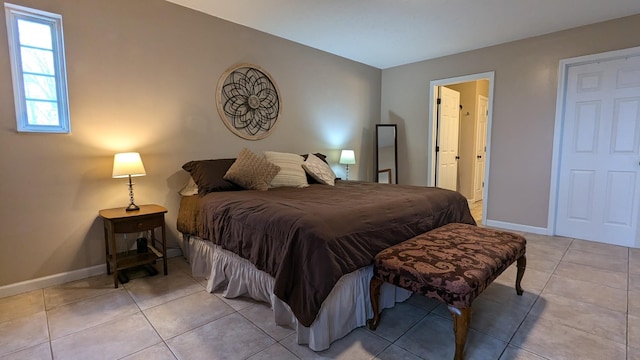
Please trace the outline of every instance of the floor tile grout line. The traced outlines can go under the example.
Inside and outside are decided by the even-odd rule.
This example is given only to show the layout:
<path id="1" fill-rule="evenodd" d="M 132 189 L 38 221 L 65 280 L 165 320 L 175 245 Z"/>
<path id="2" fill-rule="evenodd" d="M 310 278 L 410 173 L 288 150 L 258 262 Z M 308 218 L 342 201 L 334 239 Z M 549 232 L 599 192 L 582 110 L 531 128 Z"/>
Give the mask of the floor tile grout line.
<path id="1" fill-rule="evenodd" d="M 417 321 L 412 325 L 387 347 L 394 345 L 408 352 L 417 357 L 421 358 L 420 356 L 401 346 L 396 344 L 396 343 L 412 329 L 416 327 L 423 320 L 430 315 L 432 315 L 445 320 L 451 321 L 453 326 L 453 320 L 449 316 L 445 316 L 434 311 L 441 305 L 438 305 L 424 315 L 421 319 Z M 490 337 L 499 341 L 505 344 L 505 347 L 498 358 L 499 359 L 502 354 L 506 349 L 510 345 L 508 341 L 495 337 L 488 333 L 478 329 L 469 327 L 470 332 L 472 330 L 482 335 Z M 379 336 L 381 339 L 388 341 L 388 340 Z M 453 333 L 453 327 L 452 330 Z"/>
<path id="2" fill-rule="evenodd" d="M 52 358 L 56 359 L 55 358 L 55 353 L 54 355 L 53 350 L 52 344 L 54 341 L 58 341 L 60 340 L 88 330 L 93 329 L 100 326 L 117 321 L 118 321 L 124 318 L 129 317 L 136 314 L 137 313 L 133 313 L 131 314 L 127 314 L 116 317 L 111 319 L 91 326 L 86 328 L 69 333 L 59 337 L 56 339 L 51 339 L 51 337 L 49 341 L 51 344 L 51 352 Z M 130 355 L 132 354 L 127 354 L 129 355 L 125 355 L 125 357 Z"/>
<path id="3" fill-rule="evenodd" d="M 239 312 L 235 310 L 234 311 L 230 313 L 217 318 L 206 322 L 193 328 L 189 329 L 186 330 L 182 332 L 171 336 L 166 339 L 163 339 L 161 335 L 160 338 L 165 342 L 169 341 L 176 338 L 177 337 L 181 336 L 199 329 L 200 328 L 210 324 L 213 322 L 217 321 L 232 315 Z"/>
<path id="4" fill-rule="evenodd" d="M 418 326 L 419 323 L 423 321 L 431 314 L 442 318 L 440 315 L 434 312 L 435 310 L 439 305 L 437 305 L 427 312 L 421 319 L 417 321 L 406 330 L 405 332 L 392 342 L 389 346 L 394 345 L 404 350 L 417 357 L 423 359 L 419 355 L 412 352 L 410 350 L 403 347 L 395 343 L 398 341 L 409 332 L 409 331 Z"/>
<path id="5" fill-rule="evenodd" d="M 197 330 L 200 328 L 218 320 L 225 318 L 236 313 L 240 314 L 238 311 L 232 308 L 233 311 L 230 313 L 202 324 L 191 329 L 189 329 L 181 333 L 172 336 L 166 339 L 158 334 L 160 338 L 165 345 L 170 351 L 176 359 L 181 360 L 181 359 L 172 349 L 167 342 L 178 337 Z M 147 319 L 147 320 L 156 331 L 157 332 L 151 321 Z M 252 356 L 256 354 L 250 355 Z M 145 316 L 146 319 L 146 313 Z"/>
<path id="6" fill-rule="evenodd" d="M 160 339 L 162 343 L 166 346 L 175 358 L 178 359 L 177 355 L 175 354 L 166 342 L 166 341 L 160 334 L 156 328 L 144 312 L 140 307 L 140 306 L 136 301 L 132 294 L 130 293 L 129 289 L 125 288 L 125 289 L 131 298 L 138 308 L 140 312 L 150 326 Z M 123 357 L 129 356 L 134 354 L 145 350 L 153 346 L 158 345 L 156 344 L 155 344 L 143 349 L 140 349 L 132 354 L 129 354 Z"/>
<path id="7" fill-rule="evenodd" d="M 579 332 L 600 338 L 602 340 L 610 342 L 621 345 L 626 346 L 626 336 L 625 339 L 625 343 L 622 343 L 602 336 L 585 330 L 577 327 L 571 324 L 560 324 L 565 327 L 570 328 Z M 542 316 L 532 315 L 537 318 L 546 320 L 548 321 L 552 321 L 553 319 L 546 317 Z M 628 318 L 628 315 L 626 315 L 625 318 Z"/>
<path id="8" fill-rule="evenodd" d="M 374 360 L 381 354 L 389 348 L 394 345 L 394 343 L 387 340 L 388 344 L 375 354 L 369 359 Z"/>
<path id="9" fill-rule="evenodd" d="M 428 311 L 419 319 L 413 324 L 397 338 L 393 341 L 390 343 L 394 344 L 397 341 L 403 336 L 407 334 L 409 331 L 415 327 L 429 315 L 434 312 L 434 310 L 440 305 L 433 307 L 432 309 Z M 420 308 L 413 305 L 409 304 L 406 304 L 414 307 L 418 308 Z M 364 326 L 368 328 L 368 323 Z M 408 298 L 405 302 L 409 300 L 411 298 Z M 394 303 L 394 309 L 396 305 Z M 434 313 L 434 315 L 438 315 L 436 314 Z"/>
<path id="10" fill-rule="evenodd" d="M 193 292 L 194 293 L 183 294 L 175 298 L 168 300 L 165 302 L 154 305 L 144 309 L 143 310 L 130 292 L 129 292 L 128 288 L 127 291 L 136 305 L 142 312 L 155 308 L 159 306 L 165 305 L 171 302 L 182 299 L 195 294 L 199 292 L 200 290 Z M 201 290 L 206 292 L 206 288 Z"/>
<path id="11" fill-rule="evenodd" d="M 605 287 L 609 289 L 620 291 L 627 291 L 628 293 L 628 289 L 623 289 L 618 287 L 614 287 L 604 284 L 597 282 L 581 279 L 579 279 L 565 275 L 558 274 L 552 273 L 552 276 L 554 276 L 573 281 L 591 284 L 600 286 Z M 615 310 L 618 311 L 620 310 Z"/>
<path id="12" fill-rule="evenodd" d="M 46 305 L 46 300 L 44 292 L 44 287 L 41 291 L 44 308 L 46 323 L 47 321 L 47 331 L 50 354 L 51 359 L 55 359 L 53 348 L 53 343 L 52 345 L 53 340 L 51 335 L 51 331 L 49 317 L 49 310 L 47 310 Z"/>
<path id="13" fill-rule="evenodd" d="M 561 260 L 559 260 L 559 264 L 561 262 L 568 264 L 579 265 L 577 266 L 587 267 L 593 269 L 597 271 L 609 273 L 625 274 L 629 274 L 628 270 L 623 271 L 613 270 L 614 269 L 600 267 L 577 262 L 565 259 Z"/>
<path id="14" fill-rule="evenodd" d="M 34 315 L 44 311 L 45 319 L 47 326 L 47 340 L 43 341 L 39 343 L 28 346 L 15 349 L 7 353 L 0 353 L 0 357 L 5 357 L 34 347 L 39 346 L 43 344 L 48 343 L 50 351 L 52 356 L 52 352 L 51 337 L 50 333 L 48 315 L 45 307 L 42 311 L 38 311 L 32 314 L 25 315 L 20 317 L 4 321 L 2 322 L 7 322 L 15 320 L 20 318 Z M 44 303 L 44 296 L 43 289 L 38 289 L 41 293 L 42 298 L 43 296 L 43 305 Z M 21 294 L 11 295 L 16 296 Z"/>
<path id="15" fill-rule="evenodd" d="M 526 320 L 530 315 L 532 310 L 540 299 L 544 290 L 547 286 L 560 263 L 568 251 L 568 250 L 573 242 L 573 238 L 569 243 L 563 254 L 561 258 L 556 265 L 551 273 L 551 274 L 540 291 L 540 293 L 536 294 L 536 297 L 534 301 L 523 318 L 520 323 L 507 342 L 507 346 L 511 345 L 520 348 L 520 347 L 513 344 L 512 343 L 516 335 Z M 542 357 L 546 359 L 546 357 L 542 355 L 527 349 L 521 348 L 524 350 L 530 352 L 534 354 Z M 525 274 L 526 276 L 526 269 Z"/>
<path id="16" fill-rule="evenodd" d="M 421 357 L 400 346 L 395 343 L 401 338 L 405 335 L 419 323 L 425 319 L 430 313 L 434 311 L 437 306 L 426 312 L 423 316 L 408 328 L 399 336 L 395 340 L 391 341 L 385 338 L 374 331 L 369 329 L 367 320 L 364 326 L 360 326 L 363 328 L 369 333 L 376 336 L 378 338 L 389 343 L 386 347 L 373 357 L 374 358 L 383 352 L 388 348 L 393 345 L 397 346 L 402 349 L 418 357 Z M 415 308 L 420 309 L 422 307 L 407 303 L 412 295 L 403 302 L 396 302 L 396 306 L 399 303 L 403 303 Z M 382 311 L 389 309 L 394 309 L 395 305 L 391 308 L 382 309 Z M 438 315 L 434 313 L 436 316 Z"/>
<path id="17" fill-rule="evenodd" d="M 564 259 L 566 255 L 570 250 L 572 245 L 578 239 L 571 238 L 569 245 L 564 253 L 562 257 L 551 274 L 545 285 L 536 299 L 536 300 L 527 315 L 528 317 L 530 312 L 541 297 L 543 293 L 550 281 L 553 276 L 558 276 L 563 277 L 555 272 L 560 264 Z M 626 342 L 628 342 L 628 294 L 627 297 L 627 317 L 626 315 L 627 322 L 626 331 L 627 335 L 625 338 L 625 344 L 622 344 L 618 342 L 584 330 L 570 325 L 563 325 L 568 327 L 586 334 L 596 336 L 605 340 L 625 346 L 625 355 L 627 354 L 627 350 L 628 346 Z M 590 282 L 588 281 L 568 278 L 574 281 L 579 281 Z M 605 308 L 606 309 L 619 312 L 621 312 L 613 309 Z M 533 315 L 537 318 L 541 318 L 542 317 Z M 518 329 L 522 326 L 523 320 Z M 532 351 L 525 349 L 527 351 L 533 352 Z M 534 352 L 537 355 L 543 356 Z M 583 263 L 578 265 L 584 265 Z M 574 262 L 566 261 L 572 263 Z M 595 305 L 594 303 L 590 305 Z M 577 249 L 572 249 L 575 250 Z M 598 284 L 601 285 L 603 284 Z M 557 295 L 560 296 L 562 295 Z M 575 299 L 570 299 L 573 300 Z M 586 303 L 589 304 L 591 303 Z M 515 332 L 514 335 L 515 337 Z"/>
<path id="18" fill-rule="evenodd" d="M 564 262 L 593 268 L 600 271 L 603 271 L 619 273 L 624 273 L 618 271 L 592 266 L 587 265 L 570 261 L 565 259 L 566 254 L 571 250 L 571 246 L 575 241 L 580 239 L 571 238 L 569 245 L 553 271 L 552 276 L 556 276 L 570 279 L 573 281 L 578 281 L 590 283 L 595 284 L 617 290 L 622 290 L 624 289 L 615 288 L 605 284 L 600 283 L 596 283 L 588 280 L 577 279 L 558 274 L 556 272 L 561 263 Z M 629 289 L 630 273 L 627 269 L 627 292 Z M 548 284 L 550 280 L 549 279 L 541 292 L 542 293 Z M 628 312 L 628 294 L 627 296 L 627 314 Z M 629 260 L 627 260 L 627 268 L 629 268 Z M 630 252 L 630 248 L 627 247 L 627 252 Z M 626 259 L 629 259 L 628 255 Z M 618 311 L 617 309 L 613 311 Z"/>
<path id="19" fill-rule="evenodd" d="M 571 239 L 567 247 L 564 251 L 561 257 L 558 262 L 554 268 L 552 272 L 552 276 L 556 272 L 560 264 L 564 259 L 571 248 L 572 245 L 575 239 L 571 238 Z M 543 289 L 544 290 L 548 284 L 548 280 Z M 566 261 L 569 262 L 571 261 Z"/>
<path id="20" fill-rule="evenodd" d="M 604 340 L 626 346 L 626 342 L 628 338 L 628 334 L 625 339 L 625 344 L 616 341 L 585 330 L 568 324 L 564 324 L 562 325 L 575 330 L 587 334 L 598 337 Z M 567 298 L 561 295 L 555 295 L 557 296 L 582 303 L 595 306 L 600 307 L 607 310 L 617 312 L 622 314 L 622 312 L 620 311 L 608 308 L 598 305 L 586 302 L 579 301 L 574 299 Z M 542 296 L 542 290 L 541 293 L 537 296 L 536 300 L 531 308 L 527 314 L 529 317 L 530 312 L 538 301 Z M 534 314 L 530 314 L 537 318 L 542 318 L 548 320 L 552 320 L 543 316 L 539 316 Z M 628 319 L 628 310 L 625 317 Z M 523 324 L 521 322 L 520 326 Z M 552 274 L 552 276 L 554 275 L 556 274 Z M 546 284 L 545 286 L 544 288 L 546 288 Z M 558 276 L 560 275 L 555 275 Z M 571 279 L 574 280 L 576 279 Z M 529 351 L 531 350 L 526 350 Z M 536 354 L 539 355 L 541 354 Z"/>
<path id="21" fill-rule="evenodd" d="M 375 354 L 373 354 L 373 356 L 368 359 L 373 360 L 374 360 L 387 349 L 393 345 L 393 342 L 387 341 L 389 340 L 383 339 L 388 342 L 382 349 Z"/>
<path id="22" fill-rule="evenodd" d="M 295 333 L 294 333 L 287 336 L 281 340 L 276 342 L 278 344 L 281 346 L 291 354 L 297 359 L 302 359 L 302 358 L 298 356 L 298 355 L 294 353 L 281 342 L 283 341 L 289 337 L 295 335 Z M 271 346 L 273 346 L 272 344 Z"/>
<path id="23" fill-rule="evenodd" d="M 91 299 L 99 297 L 116 291 L 120 291 L 124 290 L 124 286 L 120 287 L 111 289 L 108 291 L 103 293 L 92 295 L 86 297 L 75 299 L 71 301 L 55 305 L 49 308 L 46 302 L 46 296 L 44 297 L 45 305 L 45 310 L 52 310 L 56 308 L 68 305 L 82 301 Z M 56 287 L 61 287 L 61 285 L 69 284 L 78 281 L 84 280 L 89 278 L 78 280 L 58 285 L 42 288 L 44 294 L 45 289 L 50 289 Z M 98 275 L 93 277 L 99 277 L 104 275 Z"/>
<path id="24" fill-rule="evenodd" d="M 177 300 L 190 296 L 200 291 L 206 291 L 206 289 L 197 290 L 193 292 L 179 295 L 178 297 L 174 298 L 171 299 L 161 303 L 156 304 L 152 306 L 142 309 L 136 300 L 132 292 L 129 288 L 125 288 L 123 285 L 123 288 L 127 291 L 134 302 L 142 312 L 168 303 Z M 202 285 L 198 283 L 195 279 L 193 279 L 198 285 L 202 286 Z"/>
<path id="25" fill-rule="evenodd" d="M 569 260 L 564 260 L 564 259 L 560 261 L 562 262 L 584 266 L 588 267 L 602 271 L 614 272 L 619 273 L 626 273 L 623 271 L 618 271 L 607 268 L 597 266 L 593 265 L 588 265 L 581 263 Z"/>
<path id="26" fill-rule="evenodd" d="M 283 341 L 284 341 L 290 337 L 297 335 L 295 334 L 297 333 L 292 333 L 281 340 L 276 342 L 279 344 L 289 352 L 294 355 L 297 359 L 303 359 L 288 348 L 288 347 L 284 345 Z"/>
<path id="27" fill-rule="evenodd" d="M 236 310 L 234 309 L 237 314 L 239 315 L 259 330 L 274 341 L 274 342 L 279 344 L 279 340 L 276 339 L 268 333 L 257 324 L 249 318 L 243 314 L 240 310 Z M 263 351 L 274 345 L 272 344 L 246 357 L 245 359 L 247 359 Z M 259 305 L 260 304 L 252 304 L 252 305 L 242 309 L 242 310 L 247 309 L 251 307 Z M 285 339 L 291 335 L 296 333 L 294 329 L 293 333 L 289 334 L 283 338 Z M 269 310 L 273 312 L 273 310 L 270 306 Z M 262 303 L 265 305 L 268 303 Z M 232 306 L 226 305 L 230 307 Z"/>
<path id="28" fill-rule="evenodd" d="M 86 328 L 71 332 L 60 337 L 56 339 L 52 339 L 50 332 L 49 321 L 48 309 L 46 313 L 47 318 L 47 322 L 49 334 L 49 340 L 51 348 L 51 352 L 52 358 L 55 358 L 55 354 L 53 353 L 53 349 L 52 342 L 71 336 L 80 332 L 95 328 L 102 325 L 130 316 L 135 315 L 135 313 L 131 314 L 124 314 L 108 320 L 93 325 Z M 132 302 L 138 308 L 138 312 L 140 312 L 145 318 L 148 322 L 148 320 L 133 297 L 123 285 L 122 290 L 116 290 L 119 291 L 124 291 L 128 295 Z M 89 297 L 76 301 L 64 305 L 67 305 L 86 300 L 92 299 L 112 293 L 110 292 L 98 295 Z M 155 332 L 155 328 L 150 324 L 154 330 Z M 56 307 L 52 308 L 55 309 Z"/>

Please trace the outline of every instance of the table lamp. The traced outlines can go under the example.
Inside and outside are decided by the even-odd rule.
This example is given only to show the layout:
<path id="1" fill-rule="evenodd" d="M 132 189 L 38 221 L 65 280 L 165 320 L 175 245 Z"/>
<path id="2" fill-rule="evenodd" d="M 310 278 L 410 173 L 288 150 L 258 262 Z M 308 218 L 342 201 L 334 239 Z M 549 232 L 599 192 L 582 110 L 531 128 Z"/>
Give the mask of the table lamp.
<path id="1" fill-rule="evenodd" d="M 128 152 L 126 153 L 121 153 L 115 154 L 114 159 L 112 178 L 124 178 L 128 177 L 129 180 L 128 185 L 129 189 L 130 203 L 126 209 L 126 211 L 130 211 L 139 210 L 139 207 L 134 202 L 133 188 L 134 182 L 133 184 L 130 177 L 141 176 L 145 176 L 146 174 L 139 152 Z"/>
<path id="2" fill-rule="evenodd" d="M 342 150 L 339 162 L 340 164 L 344 164 L 346 167 L 346 175 L 345 180 L 348 180 L 349 174 L 349 167 L 350 163 L 352 165 L 356 163 L 354 150 Z"/>

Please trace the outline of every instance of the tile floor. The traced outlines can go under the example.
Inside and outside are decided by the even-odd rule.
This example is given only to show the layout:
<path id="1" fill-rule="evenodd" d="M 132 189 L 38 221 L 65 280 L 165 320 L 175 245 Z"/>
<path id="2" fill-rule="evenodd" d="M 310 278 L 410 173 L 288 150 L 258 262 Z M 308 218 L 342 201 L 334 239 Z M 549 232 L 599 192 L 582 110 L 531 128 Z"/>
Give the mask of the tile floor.
<path id="1" fill-rule="evenodd" d="M 192 277 L 187 263 L 181 258 L 170 259 L 169 276 L 139 277 L 118 289 L 113 288 L 111 278 L 105 275 L 0 299 L 0 359 L 361 359 L 451 359 L 453 354 L 452 321 L 445 307 L 423 297 L 414 296 L 407 301 L 383 312 L 381 325 L 376 332 L 358 328 L 323 352 L 316 353 L 296 344 L 294 330 L 273 325 L 271 311 L 267 306 L 245 299 L 224 299 L 218 294 L 205 293 L 203 279 Z M 466 359 L 617 359 L 640 360 L 640 250 L 564 238 L 525 234 L 528 240 L 528 266 L 522 284 L 526 293 L 521 297 L 516 296 L 513 287 L 515 267 L 508 269 L 476 300 L 466 350 Z"/>

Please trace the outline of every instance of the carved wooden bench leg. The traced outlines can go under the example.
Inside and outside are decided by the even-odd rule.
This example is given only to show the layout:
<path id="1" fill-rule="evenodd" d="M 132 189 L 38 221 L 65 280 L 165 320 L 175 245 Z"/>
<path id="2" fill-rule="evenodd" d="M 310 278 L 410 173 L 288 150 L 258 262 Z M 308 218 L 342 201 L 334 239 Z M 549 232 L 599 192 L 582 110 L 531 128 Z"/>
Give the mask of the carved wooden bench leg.
<path id="1" fill-rule="evenodd" d="M 381 285 L 382 285 L 383 281 L 377 278 L 373 277 L 370 283 L 370 299 L 372 307 L 374 318 L 368 320 L 368 326 L 370 330 L 375 330 L 379 324 L 380 320 L 379 301 Z"/>
<path id="2" fill-rule="evenodd" d="M 467 334 L 469 331 L 469 324 L 471 321 L 471 308 L 458 309 L 458 307 L 448 306 L 450 312 L 453 317 L 453 332 L 456 337 L 456 352 L 452 360 L 461 360 L 464 353 L 464 345 L 467 341 Z"/>
<path id="3" fill-rule="evenodd" d="M 455 337 L 455 351 L 454 360 L 463 360 L 464 347 L 465 345 L 469 327 L 471 314 L 471 308 L 464 308 L 460 309 L 452 306 L 448 306 L 448 308 L 451 313 L 453 317 L 453 326 Z"/>
<path id="4" fill-rule="evenodd" d="M 518 259 L 517 260 L 517 274 L 515 286 L 518 295 L 522 295 L 523 294 L 523 290 L 521 286 L 521 281 L 523 277 L 525 271 L 526 265 L 526 257 L 527 256 L 523 255 Z"/>

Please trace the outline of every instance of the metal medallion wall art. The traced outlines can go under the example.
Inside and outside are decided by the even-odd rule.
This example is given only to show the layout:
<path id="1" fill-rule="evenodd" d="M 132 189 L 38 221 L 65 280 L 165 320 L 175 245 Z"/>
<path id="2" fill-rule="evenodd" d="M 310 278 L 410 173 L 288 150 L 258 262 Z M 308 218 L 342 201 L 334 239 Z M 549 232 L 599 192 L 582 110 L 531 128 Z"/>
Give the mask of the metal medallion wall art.
<path id="1" fill-rule="evenodd" d="M 266 71 L 258 66 L 250 64 L 237 64 L 226 70 L 219 79 L 216 94 L 218 112 L 223 122 L 229 130 L 241 138 L 251 140 L 258 140 L 267 137 L 276 125 L 281 110 L 281 101 L 276 83 Z"/>

